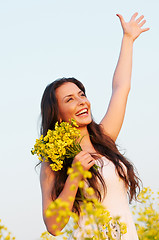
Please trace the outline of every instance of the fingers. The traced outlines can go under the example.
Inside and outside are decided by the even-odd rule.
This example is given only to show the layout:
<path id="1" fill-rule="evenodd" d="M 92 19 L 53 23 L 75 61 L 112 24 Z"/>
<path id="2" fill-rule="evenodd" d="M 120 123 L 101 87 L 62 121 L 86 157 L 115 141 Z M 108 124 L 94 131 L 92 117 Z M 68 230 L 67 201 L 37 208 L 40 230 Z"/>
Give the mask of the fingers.
<path id="1" fill-rule="evenodd" d="M 146 20 L 143 20 L 139 25 L 140 29 L 146 22 Z M 150 30 L 150 28 L 145 28 L 141 29 L 142 31 L 143 32 Z"/>
<path id="2" fill-rule="evenodd" d="M 122 15 L 118 14 L 115 15 L 118 16 L 122 24 L 124 23 L 124 19 Z"/>
<path id="3" fill-rule="evenodd" d="M 77 154 L 76 157 L 77 158 L 78 157 L 79 158 L 89 155 L 91 155 L 87 152 L 82 150 L 82 151 Z"/>
<path id="4" fill-rule="evenodd" d="M 88 170 L 95 164 L 95 160 L 93 160 L 89 163 L 88 164 L 88 169 L 86 170 Z"/>
<path id="5" fill-rule="evenodd" d="M 130 21 L 135 20 L 136 16 L 137 18 L 138 13 L 137 12 L 132 15 L 134 16 L 132 16 Z"/>
<path id="6" fill-rule="evenodd" d="M 87 152 L 86 151 L 82 151 L 75 156 L 77 157 L 75 157 L 73 162 L 75 162 L 80 161 L 83 167 L 87 170 L 91 168 L 95 163 L 95 159 Z"/>
<path id="7" fill-rule="evenodd" d="M 144 17 L 144 15 L 141 15 L 136 21 L 138 24 Z"/>
<path id="8" fill-rule="evenodd" d="M 146 28 L 142 29 L 142 33 L 143 32 L 150 30 L 150 28 Z"/>
<path id="9" fill-rule="evenodd" d="M 141 31 L 144 32 L 150 30 L 150 28 L 145 28 L 141 29 L 141 28 L 146 22 L 146 20 L 141 21 L 144 17 L 144 15 L 142 15 L 135 21 L 137 22 L 139 27 L 140 27 Z"/>
<path id="10" fill-rule="evenodd" d="M 140 28 L 146 23 L 146 20 L 141 21 L 144 17 L 144 15 L 141 15 L 137 20 L 136 18 L 136 22 Z M 131 20 L 132 22 L 132 20 L 135 21 L 135 19 L 138 14 L 137 12 L 132 16 Z M 147 31 L 151 28 L 145 28 L 140 30 L 142 30 L 142 32 L 143 32 Z"/>
<path id="11" fill-rule="evenodd" d="M 123 30 L 123 33 L 126 34 L 127 34 L 127 36 L 131 37 L 132 40 L 133 38 L 133 42 L 141 33 L 149 30 L 149 28 L 142 28 L 144 29 L 140 28 L 146 23 L 146 20 L 144 20 L 144 15 L 138 16 L 138 12 L 135 12 L 132 16 L 130 21 L 129 22 L 125 22 L 123 16 L 119 14 L 115 14 L 119 17 Z M 136 20 L 137 15 L 138 17 Z"/>
<path id="12" fill-rule="evenodd" d="M 143 25 L 146 21 L 145 19 L 144 22 L 142 20 L 141 24 L 140 21 L 144 18 L 144 15 L 141 15 L 136 21 L 139 25 L 140 22 L 141 25 L 142 27 Z M 122 15 L 120 14 L 116 14 L 119 18 L 122 24 L 123 22 L 124 24 L 124 19 Z M 134 16 L 132 16 L 130 21 L 135 21 L 135 17 L 136 18 L 138 14 L 137 12 L 132 15 Z"/>
<path id="13" fill-rule="evenodd" d="M 142 27 L 146 22 L 146 20 L 143 20 L 139 25 L 139 27 Z"/>
<path id="14" fill-rule="evenodd" d="M 92 162 L 95 162 L 94 158 L 92 158 L 92 157 L 88 152 L 84 152 L 82 158 L 82 162 L 85 166 L 85 164 L 90 164 L 91 166 Z"/>

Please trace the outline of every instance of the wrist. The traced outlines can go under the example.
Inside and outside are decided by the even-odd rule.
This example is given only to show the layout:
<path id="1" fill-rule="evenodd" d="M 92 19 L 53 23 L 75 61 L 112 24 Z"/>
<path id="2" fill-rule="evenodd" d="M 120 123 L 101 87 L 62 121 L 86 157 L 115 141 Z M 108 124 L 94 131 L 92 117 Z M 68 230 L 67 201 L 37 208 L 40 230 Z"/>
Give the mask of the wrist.
<path id="1" fill-rule="evenodd" d="M 71 188 L 71 185 L 73 185 L 77 187 L 78 190 L 78 188 L 79 183 L 82 179 L 82 176 L 79 175 L 72 178 L 72 177 L 70 174 L 68 177 L 69 184 Z"/>
<path id="2" fill-rule="evenodd" d="M 132 43 L 134 42 L 134 40 L 132 36 L 126 33 L 124 33 L 123 38 L 124 39 L 129 42 Z"/>

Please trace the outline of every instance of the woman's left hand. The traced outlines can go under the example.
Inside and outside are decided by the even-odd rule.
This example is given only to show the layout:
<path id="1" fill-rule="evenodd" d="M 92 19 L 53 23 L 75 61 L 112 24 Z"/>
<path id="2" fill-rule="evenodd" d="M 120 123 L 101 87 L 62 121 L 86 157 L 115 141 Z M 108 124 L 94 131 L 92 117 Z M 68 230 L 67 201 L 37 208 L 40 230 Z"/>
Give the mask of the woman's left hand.
<path id="1" fill-rule="evenodd" d="M 138 13 L 136 12 L 131 18 L 129 22 L 125 22 L 123 16 L 119 14 L 115 14 L 119 17 L 123 30 L 123 34 L 129 37 L 134 41 L 141 33 L 149 30 L 151 28 L 145 28 L 141 29 L 141 28 L 146 22 L 146 20 L 143 20 L 144 16 L 142 15 L 138 18 L 135 20 L 136 16 L 137 18 Z"/>

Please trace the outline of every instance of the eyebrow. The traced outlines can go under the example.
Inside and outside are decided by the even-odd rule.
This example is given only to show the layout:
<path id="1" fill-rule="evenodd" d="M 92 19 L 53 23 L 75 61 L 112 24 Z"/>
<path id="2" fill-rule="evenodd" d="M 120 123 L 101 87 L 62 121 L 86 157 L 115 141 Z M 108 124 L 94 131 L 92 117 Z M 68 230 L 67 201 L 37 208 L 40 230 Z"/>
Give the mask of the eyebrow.
<path id="1" fill-rule="evenodd" d="M 63 101 L 66 97 L 70 97 L 74 95 L 72 94 L 68 94 L 70 95 L 66 95 L 63 99 Z M 79 94 L 84 91 L 81 90 L 77 93 Z"/>

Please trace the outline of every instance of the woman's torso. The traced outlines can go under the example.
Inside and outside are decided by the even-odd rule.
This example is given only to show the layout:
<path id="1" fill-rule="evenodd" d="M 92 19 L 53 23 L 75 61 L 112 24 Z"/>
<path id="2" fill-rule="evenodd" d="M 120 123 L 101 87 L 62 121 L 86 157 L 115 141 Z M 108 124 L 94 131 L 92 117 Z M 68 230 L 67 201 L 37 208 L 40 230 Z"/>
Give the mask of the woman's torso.
<path id="1" fill-rule="evenodd" d="M 129 204 L 127 194 L 127 190 L 126 186 L 124 182 L 119 176 L 114 164 L 109 160 L 108 160 L 105 156 L 101 157 L 104 163 L 104 164 L 103 168 L 99 168 L 102 175 L 105 181 L 106 185 L 106 195 L 102 202 L 103 204 L 110 213 L 112 217 L 120 216 L 120 220 L 121 222 L 125 222 L 127 226 L 127 233 L 123 235 L 121 239 L 124 240 L 138 240 L 138 238 L 134 222 L 133 221 L 132 215 L 129 208 Z M 81 232 L 80 228 L 74 231 L 74 236 L 75 236 L 77 240 L 81 240 Z M 71 218 L 70 219 L 68 223 L 63 230 L 68 229 L 73 229 L 73 222 Z M 80 226 L 84 228 L 84 219 L 80 218 Z M 56 237 L 58 238 L 53 238 L 60 240 L 64 238 L 62 237 Z M 67 239 L 71 240 L 72 238 L 71 233 L 70 235 Z M 126 171 L 126 167 L 122 164 L 124 171 Z M 120 239 L 117 233 L 117 235 L 116 239 Z"/>
<path id="2" fill-rule="evenodd" d="M 106 184 L 106 193 L 105 197 L 102 202 L 102 203 L 110 213 L 111 216 L 114 217 L 120 216 L 120 221 L 126 223 L 127 227 L 127 233 L 122 236 L 122 240 L 138 240 L 138 238 L 134 222 L 129 207 L 129 205 L 127 193 L 127 188 L 124 181 L 120 178 L 117 171 L 115 166 L 112 161 L 109 160 L 104 156 L 100 158 L 102 159 L 104 164 L 103 168 L 99 168 L 100 172 L 104 179 Z M 80 240 L 80 231 L 77 229 L 75 233 L 75 237 L 76 236 L 78 240 Z M 83 218 L 80 222 L 80 226 L 82 227 L 82 223 L 84 227 L 84 222 Z M 126 167 L 121 163 L 126 174 L 127 174 Z M 119 239 L 118 234 L 116 234 L 116 239 Z M 100 162 L 97 161 L 99 166 L 100 166 Z"/>

